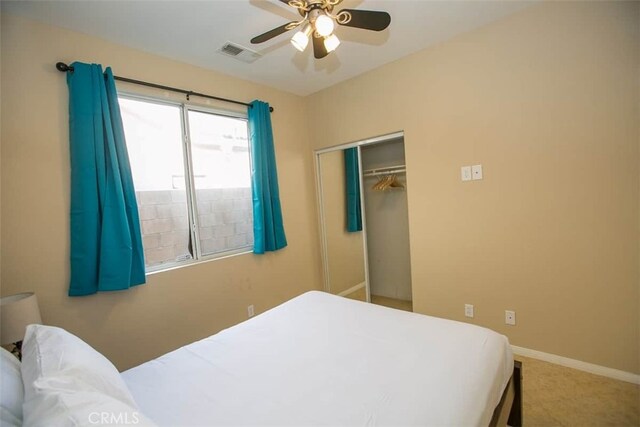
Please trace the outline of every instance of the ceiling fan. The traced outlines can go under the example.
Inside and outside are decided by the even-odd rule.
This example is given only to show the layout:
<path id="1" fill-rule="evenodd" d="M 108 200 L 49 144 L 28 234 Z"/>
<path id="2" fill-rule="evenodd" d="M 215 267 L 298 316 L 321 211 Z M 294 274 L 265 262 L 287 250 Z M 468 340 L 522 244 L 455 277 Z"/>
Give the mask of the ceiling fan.
<path id="1" fill-rule="evenodd" d="M 298 13 L 303 17 L 300 21 L 293 21 L 273 29 L 253 38 L 250 43 L 255 44 L 262 43 L 288 31 L 300 27 L 302 28 L 292 37 L 291 42 L 295 48 L 301 51 L 305 50 L 311 36 L 315 58 L 320 59 L 325 57 L 339 46 L 340 41 L 334 33 L 335 24 L 375 31 L 382 31 L 389 26 L 391 18 L 388 12 L 350 9 L 344 9 L 333 15 L 333 8 L 343 0 L 279 0 L 279 1 L 297 9 Z"/>

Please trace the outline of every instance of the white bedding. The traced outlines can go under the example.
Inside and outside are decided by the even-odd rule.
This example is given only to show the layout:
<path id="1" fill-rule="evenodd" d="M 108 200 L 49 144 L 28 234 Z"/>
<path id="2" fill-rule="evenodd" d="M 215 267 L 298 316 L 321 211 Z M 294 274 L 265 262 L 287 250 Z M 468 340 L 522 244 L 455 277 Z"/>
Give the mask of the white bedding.
<path id="1" fill-rule="evenodd" d="M 143 413 L 161 426 L 204 425 L 437 425 L 466 426 L 487 425 L 513 370 L 513 359 L 507 338 L 490 330 L 464 323 L 395 310 L 314 291 L 304 294 L 247 321 L 122 373 L 124 379 Z"/>

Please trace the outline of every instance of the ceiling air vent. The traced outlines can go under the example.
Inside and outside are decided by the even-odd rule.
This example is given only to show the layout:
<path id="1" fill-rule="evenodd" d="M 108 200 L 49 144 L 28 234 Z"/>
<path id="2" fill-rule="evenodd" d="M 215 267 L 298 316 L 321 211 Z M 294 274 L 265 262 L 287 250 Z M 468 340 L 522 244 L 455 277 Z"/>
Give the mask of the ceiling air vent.
<path id="1" fill-rule="evenodd" d="M 229 42 L 227 42 L 217 51 L 220 53 L 229 56 L 246 63 L 252 63 L 256 60 L 262 56 L 258 53 L 248 48 Z"/>

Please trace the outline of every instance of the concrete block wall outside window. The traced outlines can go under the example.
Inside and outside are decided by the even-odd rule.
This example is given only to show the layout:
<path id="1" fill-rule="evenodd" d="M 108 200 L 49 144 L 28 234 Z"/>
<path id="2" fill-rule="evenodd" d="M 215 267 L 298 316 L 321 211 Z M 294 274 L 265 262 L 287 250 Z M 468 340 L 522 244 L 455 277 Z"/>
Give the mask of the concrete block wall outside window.
<path id="1" fill-rule="evenodd" d="M 136 192 L 143 239 L 143 243 L 146 266 L 151 267 L 192 259 L 189 249 L 189 241 L 190 237 L 186 195 L 185 190 L 166 190 L 164 191 L 142 191 Z M 253 246 L 252 197 L 250 188 L 224 188 L 222 189 L 204 189 L 196 190 L 200 245 L 204 256 L 236 249 Z"/>

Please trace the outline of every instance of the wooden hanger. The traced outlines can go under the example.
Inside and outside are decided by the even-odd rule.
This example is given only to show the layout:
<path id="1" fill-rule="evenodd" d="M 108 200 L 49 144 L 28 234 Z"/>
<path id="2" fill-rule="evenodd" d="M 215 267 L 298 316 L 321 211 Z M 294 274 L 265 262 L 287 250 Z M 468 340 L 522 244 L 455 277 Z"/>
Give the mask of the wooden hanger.
<path id="1" fill-rule="evenodd" d="M 390 187 L 397 188 L 405 188 L 404 184 L 402 184 L 399 180 L 398 182 L 397 175 L 393 173 L 391 183 L 390 182 Z"/>
<path id="2" fill-rule="evenodd" d="M 376 184 L 372 188 L 373 190 L 380 191 L 384 191 L 390 188 L 404 188 L 404 186 L 397 178 L 397 174 L 391 174 L 389 175 L 385 175 L 381 176 Z"/>
<path id="3" fill-rule="evenodd" d="M 385 179 L 385 184 L 383 190 L 383 191 L 389 189 L 392 185 L 393 184 L 395 175 L 388 175 L 386 181 Z"/>
<path id="4" fill-rule="evenodd" d="M 382 191 L 385 191 L 390 185 L 392 180 L 390 175 L 385 175 L 384 178 L 380 188 L 378 188 Z"/>
<path id="5" fill-rule="evenodd" d="M 385 182 L 386 176 L 380 176 L 377 181 L 372 188 L 373 190 L 380 191 L 382 190 Z"/>
<path id="6" fill-rule="evenodd" d="M 377 183 L 373 185 L 372 189 L 378 191 L 384 191 L 390 188 L 405 188 L 404 184 L 399 181 L 396 174 L 391 174 L 389 175 L 384 175 L 380 177 Z"/>

